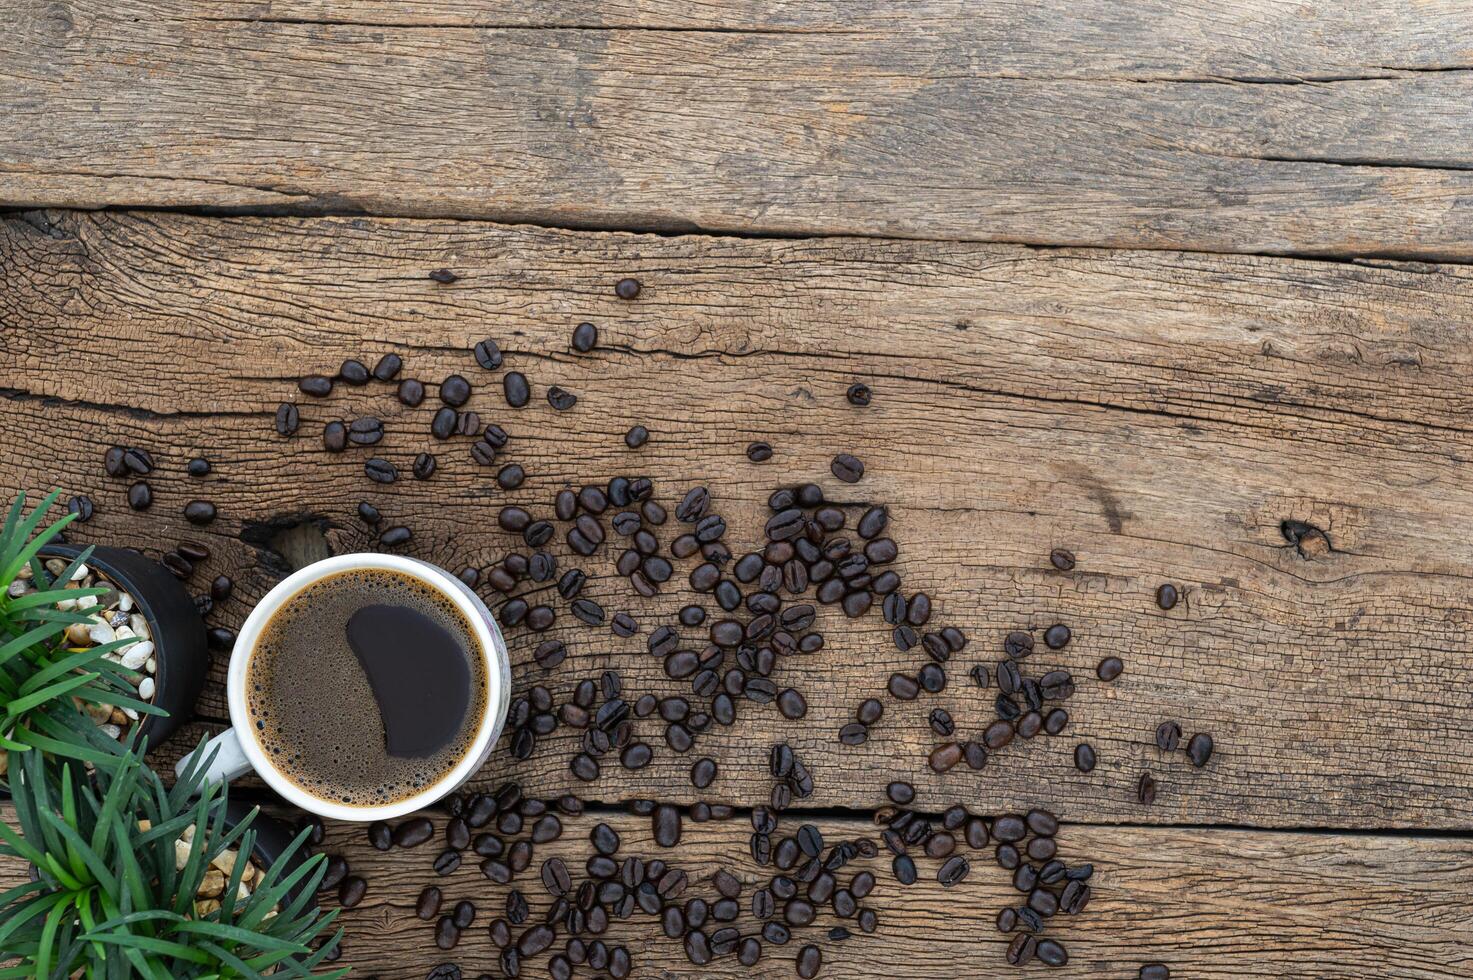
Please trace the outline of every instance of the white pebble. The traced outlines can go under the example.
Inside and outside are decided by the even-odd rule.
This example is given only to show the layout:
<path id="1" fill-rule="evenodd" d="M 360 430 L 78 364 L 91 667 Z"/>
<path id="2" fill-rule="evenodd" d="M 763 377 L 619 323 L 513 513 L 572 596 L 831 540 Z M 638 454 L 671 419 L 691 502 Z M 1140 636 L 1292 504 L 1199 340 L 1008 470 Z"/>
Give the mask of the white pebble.
<path id="1" fill-rule="evenodd" d="M 24 580 L 17 579 L 11 582 L 7 589 L 8 595 L 12 598 L 16 598 L 24 594 L 27 590 L 27 586 Z"/>
<path id="2" fill-rule="evenodd" d="M 114 631 L 115 639 L 119 640 L 130 639 L 135 639 L 135 634 L 127 625 L 116 625 Z"/>
<path id="3" fill-rule="evenodd" d="M 155 657 L 150 657 L 147 661 L 145 667 L 148 674 L 156 674 L 157 670 L 156 661 Z"/>
<path id="4" fill-rule="evenodd" d="M 118 607 L 120 611 L 127 612 L 131 611 L 134 605 L 133 597 L 129 594 L 125 592 L 120 594 L 118 602 Z"/>
<path id="5" fill-rule="evenodd" d="M 127 718 L 131 721 L 136 721 L 140 718 L 138 712 L 130 707 L 124 706 L 120 709 Z"/>
<path id="6" fill-rule="evenodd" d="M 134 634 L 145 639 L 151 639 L 151 631 L 148 625 L 146 618 L 139 614 L 132 614 L 129 619 L 129 625 Z"/>
<path id="7" fill-rule="evenodd" d="M 154 644 L 150 641 L 142 641 L 132 645 L 123 653 L 121 661 L 122 665 L 131 670 L 136 670 L 142 667 L 154 652 Z"/>
<path id="8" fill-rule="evenodd" d="M 187 863 L 192 849 L 190 842 L 181 839 L 175 841 L 176 865 L 176 870 L 182 870 Z"/>
<path id="9" fill-rule="evenodd" d="M 72 598 L 67 598 L 56 602 L 56 608 L 60 611 L 73 611 L 77 606 L 77 600 Z"/>
<path id="10" fill-rule="evenodd" d="M 92 595 L 86 595 L 75 600 L 76 608 L 83 610 L 92 608 L 97 605 L 97 597 Z"/>
<path id="11" fill-rule="evenodd" d="M 114 630 L 104 622 L 96 622 L 89 626 L 88 631 L 88 635 L 94 644 L 99 645 L 113 642 L 116 639 Z"/>
<path id="12" fill-rule="evenodd" d="M 99 726 L 99 730 L 109 737 L 116 739 L 120 737 L 122 733 L 121 729 L 117 724 L 108 723 Z"/>
<path id="13" fill-rule="evenodd" d="M 137 687 L 139 697 L 145 700 L 151 700 L 155 692 L 155 681 L 153 677 L 144 677 Z"/>
<path id="14" fill-rule="evenodd" d="M 78 582 L 86 578 L 89 573 L 88 565 L 80 564 L 71 576 L 71 581 Z"/>

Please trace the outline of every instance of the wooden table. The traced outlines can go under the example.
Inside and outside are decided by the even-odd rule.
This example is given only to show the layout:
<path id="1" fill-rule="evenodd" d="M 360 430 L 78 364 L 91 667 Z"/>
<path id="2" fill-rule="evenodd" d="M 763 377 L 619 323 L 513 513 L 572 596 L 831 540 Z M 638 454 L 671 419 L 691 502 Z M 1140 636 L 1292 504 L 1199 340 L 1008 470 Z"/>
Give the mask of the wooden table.
<path id="1" fill-rule="evenodd" d="M 234 626 L 286 568 L 282 529 L 306 525 L 324 551 L 372 547 L 353 510 L 363 498 L 415 532 L 408 554 L 485 570 L 513 545 L 494 525 L 497 508 L 621 473 L 649 475 L 667 505 L 692 484 L 710 485 L 738 550 L 754 545 L 772 487 L 813 479 L 841 501 L 889 503 L 904 581 L 971 637 L 943 694 L 897 705 L 861 748 L 835 743 L 856 704 L 923 659 L 895 649 L 880 618 L 822 615 L 829 645 L 778 670 L 809 699 L 801 726 L 752 704 L 683 757 L 659 745 L 651 767 L 581 787 L 567 769 L 576 737 L 559 730 L 522 764 L 500 748 L 475 785 L 515 779 L 539 797 L 578 790 L 594 802 L 551 852 L 582 862 L 588 828 L 605 819 L 647 858 L 659 851 L 627 800 L 763 802 L 768 746 L 787 739 L 812 768 L 817 791 L 799 807 L 831 840 L 868 833 L 890 778 L 913 778 L 928 813 L 958 802 L 987 815 L 1045 805 L 1062 815 L 1061 855 L 1097 864 L 1092 906 L 1050 927 L 1073 958 L 1050 976 L 1133 977 L 1141 962 L 1167 961 L 1177 977 L 1464 977 L 1472 973 L 1473 655 L 1470 651 L 1473 255 L 1473 9 L 1458 0 L 909 2 L 470 2 L 466 0 L 4 0 L 0 61 L 0 285 L 0 488 L 91 494 L 98 513 L 81 538 L 157 550 L 200 539 L 214 552 L 193 583 L 230 573 L 237 592 L 212 618 Z M 925 860 L 920 883 L 903 890 L 878 858 L 880 933 L 823 945 L 826 977 L 1009 975 L 992 918 L 1017 893 L 981 854 L 969 879 L 945 891 Z M 924 772 L 930 708 L 945 704 L 970 735 L 993 711 L 965 670 L 999 658 L 1003 633 L 1064 620 L 1076 639 L 1043 660 L 1080 678 L 1066 735 L 1005 750 L 982 771 Z M 346 960 L 379 977 L 419 977 L 443 959 L 495 971 L 485 928 L 506 895 L 467 866 L 442 885 L 483 909 L 454 954 L 440 954 L 412 908 L 434 850 L 373 852 L 353 826 L 332 826 L 328 845 L 373 882 L 366 902 L 344 915 Z M 508 494 L 455 443 L 428 437 L 435 400 L 404 410 L 381 385 L 311 401 L 294 379 L 394 350 L 426 382 L 463 372 L 478 389 L 470 406 L 508 429 L 528 483 Z M 678 693 L 644 649 L 647 631 L 692 596 L 684 585 L 642 601 L 599 555 L 589 594 L 641 618 L 643 633 L 625 640 L 559 620 L 570 660 L 544 673 L 522 632 L 511 641 L 518 690 L 543 682 L 558 694 L 612 666 L 632 692 Z M 372 412 L 386 419 L 385 457 L 441 453 L 432 481 L 369 485 L 359 452 L 329 457 L 316 438 L 324 421 Z M 729 823 L 688 824 L 679 862 L 757 881 L 745 808 Z M 699 970 L 646 918 L 612 926 L 644 976 L 736 976 L 732 958 Z M 114 443 L 147 447 L 162 461 L 149 514 L 131 513 L 100 457 Z M 534 403 L 511 411 L 469 348 L 490 336 L 534 383 Z M 1202 772 L 1151 744 L 1162 719 L 1215 734 L 1218 753 Z M 219 654 L 196 719 L 158 755 L 165 764 L 226 719 Z M 869 470 L 852 489 L 827 475 L 835 451 L 861 455 Z M 302 406 L 302 435 L 279 439 L 271 418 L 283 399 Z M 223 518 L 200 531 L 180 511 L 196 495 L 215 500 Z M 765 951 L 762 973 L 790 976 L 797 943 Z M 710 790 L 694 790 L 687 769 L 703 753 L 721 766 Z M 571 326 L 586 318 L 600 328 L 594 353 L 570 351 Z M 1113 686 L 1093 680 L 1095 662 L 1114 653 L 1128 665 Z M 580 396 L 574 411 L 555 413 L 542 397 L 553 382 Z M 1134 781 L 1147 769 L 1162 783 L 1154 806 L 1134 801 Z M 1186 601 L 1165 612 L 1152 599 L 1161 582 L 1180 585 Z M 1102 758 L 1090 776 L 1071 765 L 1081 739 Z M 216 463 L 203 485 L 182 472 L 196 453 Z M 621 437 L 637 421 L 654 434 L 637 453 Z M 876 393 L 863 410 L 843 398 L 857 379 Z M 637 301 L 613 296 L 625 275 L 644 283 Z M 772 442 L 771 462 L 748 463 L 745 445 Z M 1079 557 L 1067 574 L 1047 561 L 1062 546 Z"/>

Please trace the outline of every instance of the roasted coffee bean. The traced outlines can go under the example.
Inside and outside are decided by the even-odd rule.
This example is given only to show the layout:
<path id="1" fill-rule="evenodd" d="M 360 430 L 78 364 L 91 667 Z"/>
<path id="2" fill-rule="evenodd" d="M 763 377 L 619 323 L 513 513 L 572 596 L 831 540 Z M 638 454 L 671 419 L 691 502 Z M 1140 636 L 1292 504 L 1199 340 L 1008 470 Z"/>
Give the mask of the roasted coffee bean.
<path id="1" fill-rule="evenodd" d="M 805 980 L 817 977 L 822 965 L 822 953 L 820 948 L 809 943 L 800 950 L 796 960 L 797 975 Z"/>
<path id="2" fill-rule="evenodd" d="M 717 765 L 715 761 L 709 758 L 702 758 L 692 765 L 690 772 L 690 780 L 693 786 L 699 789 L 703 789 L 709 787 L 716 777 L 717 771 Z"/>
<path id="3" fill-rule="evenodd" d="M 473 350 L 474 358 L 480 366 L 487 370 L 495 370 L 500 368 L 503 362 L 503 356 L 496 341 L 491 339 L 486 339 L 476 344 Z"/>
<path id="4" fill-rule="evenodd" d="M 806 715 L 807 705 L 801 693 L 792 688 L 785 688 L 777 695 L 777 702 L 780 713 L 786 718 L 793 720 L 800 719 Z"/>
<path id="5" fill-rule="evenodd" d="M 346 447 L 348 440 L 348 431 L 341 421 L 330 421 L 324 427 L 322 439 L 326 451 L 335 453 L 343 451 Z"/>
<path id="6" fill-rule="evenodd" d="M 369 370 L 362 362 L 355 359 L 346 359 L 341 364 L 337 376 L 341 380 L 350 385 L 359 386 L 366 385 L 370 378 Z"/>
<path id="7" fill-rule="evenodd" d="M 1192 764 L 1198 768 L 1204 767 L 1210 759 L 1214 748 L 1212 736 L 1206 733 L 1193 734 L 1187 745 L 1187 754 Z"/>
<path id="8" fill-rule="evenodd" d="M 842 608 L 846 616 L 850 618 L 858 618 L 868 611 L 872 603 L 872 596 L 870 592 L 862 590 L 849 593 L 842 601 Z"/>
<path id="9" fill-rule="evenodd" d="M 332 379 L 322 375 L 310 375 L 299 378 L 298 387 L 301 392 L 313 397 L 325 397 L 331 394 L 333 383 Z"/>
<path id="10" fill-rule="evenodd" d="M 460 866 L 461 860 L 461 853 L 453 848 L 442 851 L 433 862 L 433 867 L 436 873 L 442 876 L 450 874 Z"/>
<path id="11" fill-rule="evenodd" d="M 901 781 L 893 781 L 886 788 L 887 797 L 893 802 L 902 806 L 910 804 L 915 799 L 915 790 L 911 784 Z"/>
<path id="12" fill-rule="evenodd" d="M 864 475 L 864 462 L 849 454 L 842 453 L 835 456 L 831 463 L 831 471 L 836 478 L 847 483 L 856 483 Z"/>
<path id="13" fill-rule="evenodd" d="M 769 443 L 761 441 L 754 441 L 747 446 L 746 451 L 747 458 L 752 462 L 757 463 L 764 462 L 771 459 L 773 454 L 773 449 Z"/>
<path id="14" fill-rule="evenodd" d="M 442 381 L 439 388 L 439 395 L 443 403 L 453 408 L 458 408 L 464 405 L 470 398 L 472 391 L 470 384 L 464 377 L 453 373 Z"/>
<path id="15" fill-rule="evenodd" d="M 1156 592 L 1156 601 L 1159 607 L 1164 610 L 1170 610 L 1178 603 L 1179 593 L 1175 585 L 1167 583 L 1159 586 Z"/>
<path id="16" fill-rule="evenodd" d="M 449 439 L 456 433 L 459 417 L 458 413 L 451 407 L 442 407 L 436 412 L 431 425 L 431 432 L 434 437 L 441 440 Z M 487 450 L 494 456 L 494 447 L 487 446 Z"/>
<path id="17" fill-rule="evenodd" d="M 191 561 L 178 552 L 170 552 L 162 556 L 160 562 L 172 575 L 181 580 L 187 579 L 193 573 L 194 567 Z"/>
<path id="18" fill-rule="evenodd" d="M 838 738 L 841 744 L 852 746 L 863 744 L 868 738 L 868 727 L 861 723 L 855 722 L 843 725 L 839 731 Z"/>
<path id="19" fill-rule="evenodd" d="M 519 488 L 525 480 L 525 471 L 521 465 L 513 463 L 502 467 L 498 472 L 495 479 L 500 488 L 506 490 L 513 490 Z"/>
<path id="20" fill-rule="evenodd" d="M 654 841 L 658 846 L 666 848 L 674 847 L 679 841 L 681 836 L 681 813 L 676 807 L 669 805 L 659 805 L 652 816 L 652 830 Z"/>
<path id="21" fill-rule="evenodd" d="M 92 517 L 95 510 L 94 502 L 87 495 L 77 495 L 69 498 L 67 505 L 67 513 L 75 515 L 77 523 L 87 523 Z M 186 517 L 189 514 L 186 508 Z"/>
<path id="22" fill-rule="evenodd" d="M 129 507 L 137 511 L 147 510 L 152 505 L 152 493 L 150 485 L 142 480 L 131 485 L 127 493 L 127 499 Z"/>
<path id="23" fill-rule="evenodd" d="M 1138 980 L 1170 980 L 1171 974 L 1168 966 L 1160 963 L 1151 963 L 1140 966 L 1138 976 Z"/>
<path id="24" fill-rule="evenodd" d="M 418 453 L 412 464 L 412 474 L 416 480 L 427 480 L 433 475 L 437 468 L 437 459 L 432 453 Z"/>
<path id="25" fill-rule="evenodd" d="M 1054 624 L 1047 628 L 1044 634 L 1045 643 L 1051 649 L 1061 649 L 1067 645 L 1071 638 L 1071 631 L 1065 624 Z"/>
<path id="26" fill-rule="evenodd" d="M 1155 738 L 1156 747 L 1164 752 L 1173 752 L 1179 747 L 1182 734 L 1181 727 L 1177 722 L 1168 720 L 1161 723 L 1156 729 Z"/>
<path id="27" fill-rule="evenodd" d="M 1015 966 L 1025 965 L 1033 959 L 1036 951 L 1036 941 L 1031 935 L 1021 934 L 1014 938 L 1008 947 L 1005 955 L 1008 963 Z"/>
<path id="28" fill-rule="evenodd" d="M 938 773 L 943 773 L 949 770 L 961 761 L 962 751 L 960 744 L 953 742 L 947 742 L 939 746 L 930 753 L 928 762 L 932 770 Z"/>
<path id="29" fill-rule="evenodd" d="M 408 527 L 402 526 L 395 526 L 384 530 L 380 536 L 379 541 L 380 545 L 387 547 L 396 547 L 406 543 L 411 539 L 412 533 Z"/>
<path id="30" fill-rule="evenodd" d="M 1097 666 L 1096 672 L 1099 679 L 1106 682 L 1110 682 L 1116 679 L 1123 671 L 1123 662 L 1117 657 L 1111 656 L 1101 660 Z"/>
<path id="31" fill-rule="evenodd" d="M 966 878 L 970 870 L 970 863 L 965 857 L 957 855 L 951 857 L 944 862 L 937 873 L 937 880 L 944 887 L 951 887 L 959 883 Z"/>
<path id="32" fill-rule="evenodd" d="M 127 464 L 126 459 L 127 450 L 123 447 L 117 446 L 112 446 L 104 453 L 104 468 L 107 475 L 117 477 L 123 476 L 130 472 L 130 468 Z"/>
<path id="33" fill-rule="evenodd" d="M 624 278 L 619 280 L 615 285 L 615 293 L 618 298 L 626 300 L 632 300 L 638 297 L 642 288 L 641 284 L 638 279 L 630 278 Z"/>
<path id="34" fill-rule="evenodd" d="M 913 859 L 907 855 L 902 854 L 895 856 L 892 862 L 892 870 L 895 878 L 900 884 L 908 886 L 915 883 L 918 873 Z"/>
<path id="35" fill-rule="evenodd" d="M 343 879 L 338 889 L 339 903 L 345 908 L 352 908 L 361 902 L 367 891 L 367 882 L 361 877 L 354 875 Z"/>
<path id="36" fill-rule="evenodd" d="M 574 407 L 578 399 L 576 395 L 558 386 L 550 386 L 547 392 L 547 399 L 550 405 L 557 411 L 566 411 Z"/>
<path id="37" fill-rule="evenodd" d="M 375 457 L 366 461 L 364 467 L 365 474 L 372 481 L 383 484 L 391 484 L 398 478 L 397 469 L 389 461 Z"/>
<path id="38" fill-rule="evenodd" d="M 863 383 L 857 382 L 850 385 L 846 392 L 846 400 L 852 405 L 859 407 L 869 406 L 872 396 L 871 388 Z"/>
<path id="39" fill-rule="evenodd" d="M 530 400 L 530 387 L 525 376 L 519 372 L 512 371 L 504 375 L 503 380 L 504 397 L 508 405 L 514 408 L 524 407 Z"/>
<path id="40" fill-rule="evenodd" d="M 402 367 L 402 358 L 397 354 L 391 352 L 382 356 L 372 370 L 372 376 L 379 381 L 388 382 L 398 375 Z"/>
<path id="41" fill-rule="evenodd" d="M 1150 805 L 1154 803 L 1157 795 L 1157 782 L 1149 772 L 1143 772 L 1137 782 L 1136 789 L 1136 795 L 1138 802 L 1144 805 Z"/>

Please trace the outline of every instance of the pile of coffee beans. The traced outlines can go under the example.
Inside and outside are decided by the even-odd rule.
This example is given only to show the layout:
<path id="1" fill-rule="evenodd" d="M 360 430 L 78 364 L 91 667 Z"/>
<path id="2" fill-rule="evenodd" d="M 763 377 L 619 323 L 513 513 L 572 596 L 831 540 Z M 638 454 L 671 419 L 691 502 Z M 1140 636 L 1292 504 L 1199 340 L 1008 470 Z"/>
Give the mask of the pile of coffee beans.
<path id="1" fill-rule="evenodd" d="M 961 658 L 982 645 L 998 651 L 962 668 L 974 687 L 998 691 L 984 717 L 965 717 L 934 701 L 924 717 L 932 747 L 913 763 L 940 775 L 964 763 L 970 770 L 1070 730 L 1068 703 L 1083 682 L 1059 661 L 1074 636 L 1068 623 L 1008 629 L 977 645 L 955 625 L 943 625 L 930 594 L 905 588 L 885 502 L 856 500 L 867 470 L 861 457 L 841 451 L 830 458 L 829 474 L 847 489 L 836 502 L 814 481 L 776 486 L 761 526 L 734 534 L 711 487 L 686 485 L 666 495 L 638 471 L 564 487 L 547 500 L 515 499 L 497 508 L 492 532 L 510 537 L 510 547 L 490 567 L 461 569 L 459 579 L 486 597 L 509 636 L 526 632 L 540 678 L 514 695 L 503 745 L 514 761 L 569 743 L 554 732 L 577 732 L 565 764 L 580 783 L 595 783 L 614 767 L 637 773 L 663 752 L 690 757 L 689 783 L 704 792 L 721 777 L 716 759 L 699 751 L 704 737 L 748 712 L 768 711 L 801 725 L 812 695 L 785 681 L 785 663 L 825 649 L 824 617 L 881 620 L 893 646 L 916 662 L 881 679 L 832 737 L 837 751 L 864 744 L 878 725 L 902 723 L 901 703 L 942 697 Z M 752 968 L 793 943 L 792 967 L 801 978 L 822 973 L 821 940 L 836 943 L 879 928 L 874 863 L 904 888 L 931 874 L 942 888 L 965 881 L 978 851 L 989 850 L 1020 896 L 995 913 L 1009 964 L 1064 965 L 1070 957 L 1062 943 L 1043 934 L 1054 916 L 1079 914 L 1090 901 L 1093 865 L 1059 857 L 1057 817 L 1045 810 L 987 816 L 960 806 L 926 809 L 905 780 L 891 782 L 873 834 L 827 842 L 815 823 L 784 824 L 784 815 L 814 792 L 814 776 L 788 741 L 769 746 L 769 798 L 747 810 L 707 799 L 686 807 L 637 799 L 628 808 L 649 821 L 656 852 L 633 855 L 608 823 L 593 823 L 581 868 L 536 853 L 585 813 L 578 796 L 536 800 L 515 783 L 451 799 L 443 827 L 423 816 L 366 830 L 377 849 L 418 847 L 440 837 L 426 865 L 433 877 L 414 905 L 439 950 L 449 952 L 469 928 L 487 927 L 504 976 L 515 977 L 541 956 L 553 978 L 588 970 L 623 978 L 633 969 L 630 950 L 598 939 L 611 920 L 649 915 L 696 967 L 729 956 Z M 498 490 L 516 494 L 528 479 L 508 420 L 534 410 L 534 380 L 506 366 L 501 345 L 488 337 L 467 350 L 464 367 L 436 382 L 404 377 L 405 361 L 395 353 L 300 377 L 296 389 L 308 402 L 283 401 L 272 422 L 279 438 L 298 438 L 306 405 L 328 454 L 359 453 L 366 486 L 392 485 L 405 474 L 432 483 L 453 465 L 493 468 Z M 678 863 L 684 825 L 744 815 L 752 822 L 747 858 L 765 870 L 750 893 L 730 870 L 698 883 Z M 570 632 L 539 636 L 571 619 L 586 636 L 642 637 L 673 689 L 631 691 L 617 670 L 570 677 Z M 439 398 L 427 430 L 399 457 L 382 449 L 388 427 L 379 416 L 318 414 L 340 386 L 364 387 L 386 384 L 404 408 Z M 155 460 L 146 450 L 117 446 L 105 455 L 106 473 L 129 481 L 129 506 L 149 508 Z M 438 881 L 473 870 L 510 891 L 487 921 L 472 900 L 446 907 Z M 1159 725 L 1154 744 L 1202 768 L 1213 754 L 1212 736 L 1196 733 L 1182 747 L 1182 727 L 1174 720 Z M 411 528 L 385 519 L 375 502 L 363 500 L 356 516 L 380 548 L 402 548 L 416 540 Z M 361 902 L 370 886 L 334 855 L 323 887 L 348 908 Z M 579 321 L 567 344 L 574 357 L 598 350 L 599 327 Z M 700 598 L 668 616 L 651 602 L 684 582 Z M 579 412 L 578 394 L 554 383 L 542 390 L 553 412 Z M 205 526 L 218 517 L 214 503 L 197 497 L 183 506 L 187 521 Z M 188 579 L 196 554 L 183 545 L 163 557 L 172 572 Z M 1072 552 L 1056 547 L 1046 557 L 1054 572 L 1068 576 L 1080 563 Z M 1139 803 L 1153 803 L 1160 788 L 1154 774 L 1142 772 L 1133 789 Z M 843 394 L 849 405 L 867 411 L 876 393 L 857 380 Z M 1160 611 L 1173 610 L 1187 593 L 1167 582 L 1153 596 Z M 745 448 L 751 464 L 768 465 L 781 449 L 757 440 Z M 1091 773 L 1100 761 L 1090 742 L 1073 747 L 1078 771 Z M 635 454 L 653 438 L 646 425 L 633 425 L 621 440 Z M 1108 656 L 1094 670 L 1101 684 L 1120 678 L 1125 664 Z M 613 292 L 629 302 L 642 295 L 638 280 L 622 279 Z M 225 578 L 201 602 L 201 612 L 231 593 Z M 459 966 L 443 962 L 428 973 L 437 980 L 461 977 Z M 212 472 L 209 461 L 196 457 L 186 469 L 197 480 Z M 84 520 L 94 511 L 89 497 L 68 504 Z M 428 279 L 450 287 L 460 276 L 443 268 Z M 1141 977 L 1169 977 L 1164 964 L 1146 964 Z M 212 644 L 228 647 L 234 636 L 213 629 Z M 611 582 L 628 595 L 608 609 Z M 584 592 L 597 579 L 602 603 Z"/>

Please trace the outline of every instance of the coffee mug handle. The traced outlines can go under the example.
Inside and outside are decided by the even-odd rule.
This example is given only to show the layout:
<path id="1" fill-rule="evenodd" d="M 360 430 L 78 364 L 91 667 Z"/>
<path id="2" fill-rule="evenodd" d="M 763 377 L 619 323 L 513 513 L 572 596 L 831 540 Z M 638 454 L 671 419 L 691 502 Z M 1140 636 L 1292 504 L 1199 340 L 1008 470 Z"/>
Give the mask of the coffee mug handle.
<path id="1" fill-rule="evenodd" d="M 176 775 L 182 775 L 199 757 L 206 760 L 202 784 L 206 782 L 227 782 L 252 770 L 252 765 L 243 752 L 238 734 L 231 728 L 212 738 L 198 749 L 182 758 L 175 766 Z"/>

